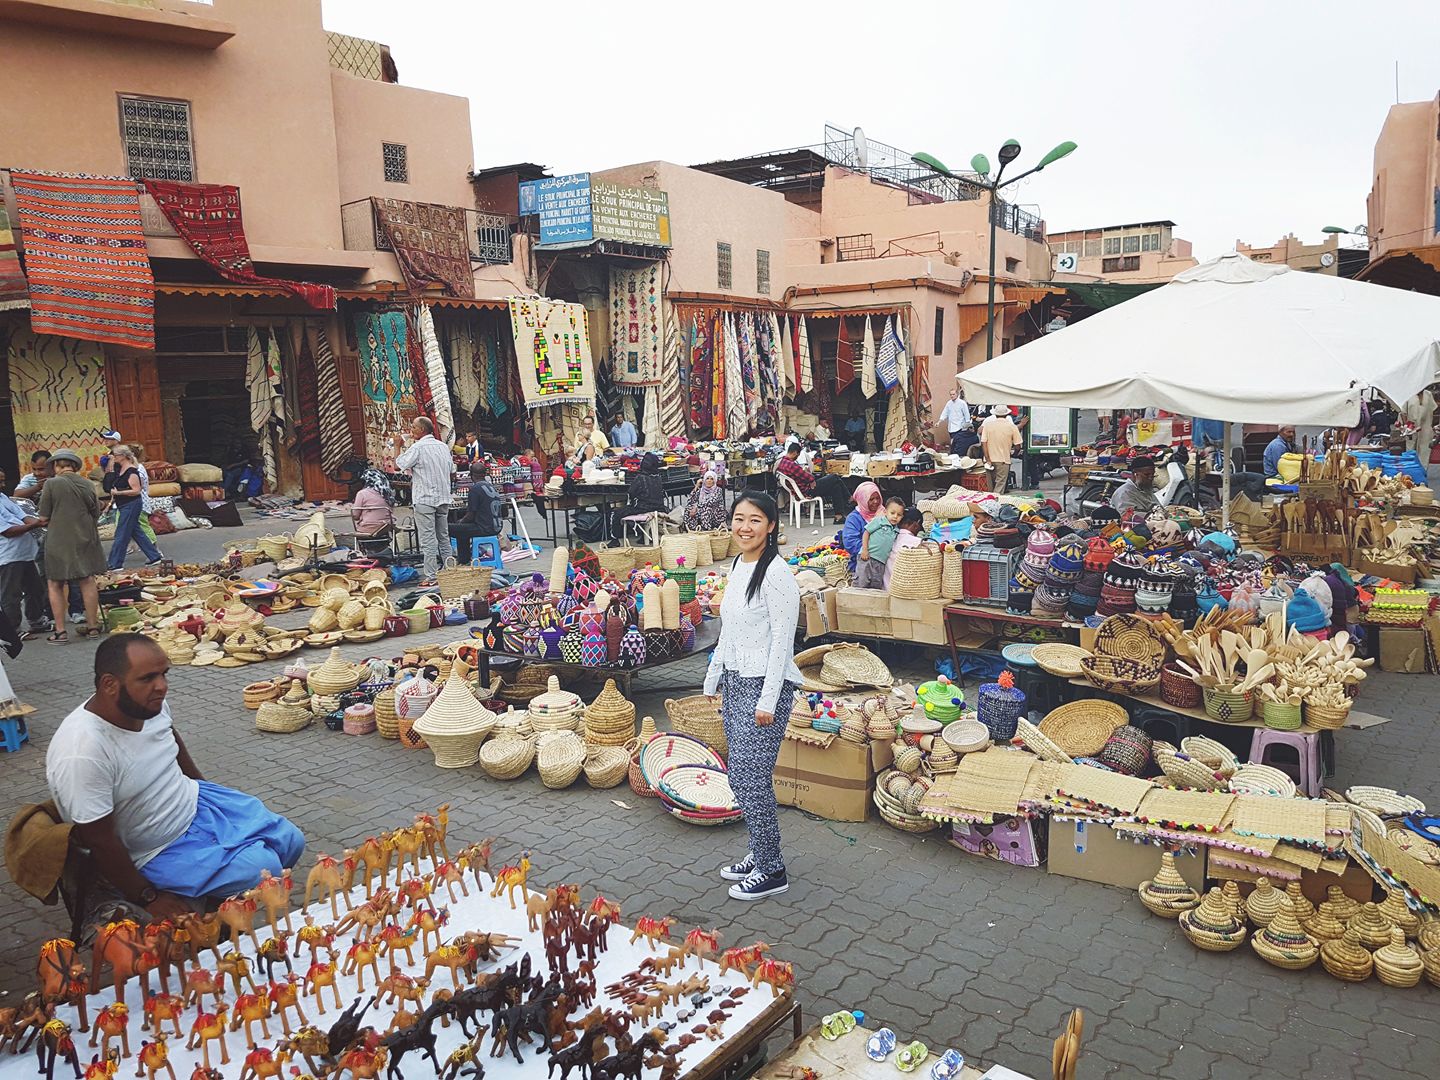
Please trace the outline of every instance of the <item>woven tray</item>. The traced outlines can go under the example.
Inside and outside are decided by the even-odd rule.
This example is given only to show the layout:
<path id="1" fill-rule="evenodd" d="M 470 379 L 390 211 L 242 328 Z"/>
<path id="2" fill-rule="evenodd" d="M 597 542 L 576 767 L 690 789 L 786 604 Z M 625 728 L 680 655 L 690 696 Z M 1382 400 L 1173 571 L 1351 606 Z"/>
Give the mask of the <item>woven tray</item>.
<path id="1" fill-rule="evenodd" d="M 1041 669 L 1052 675 L 1065 678 L 1079 678 L 1083 671 L 1080 660 L 1091 654 L 1077 646 L 1061 643 L 1045 643 L 1034 646 L 1031 657 Z"/>
<path id="2" fill-rule="evenodd" d="M 1128 714 L 1121 705 L 1100 699 L 1081 699 L 1061 706 L 1050 712 L 1040 723 L 1039 730 L 1066 753 L 1073 756 L 1093 756 L 1098 754 L 1116 728 L 1128 723 Z"/>
<path id="3" fill-rule="evenodd" d="M 662 732 L 645 744 L 640 752 L 639 765 L 646 784 L 653 790 L 664 770 L 672 765 L 687 764 L 710 765 L 724 769 L 724 762 L 713 749 L 700 740 L 680 733 Z"/>
<path id="4" fill-rule="evenodd" d="M 1095 654 L 1122 657 L 1140 662 L 1143 666 L 1155 668 L 1157 675 L 1166 654 L 1166 648 L 1153 624 L 1133 614 L 1118 614 L 1106 618 L 1097 630 L 1094 648 Z"/>
<path id="5" fill-rule="evenodd" d="M 655 789 L 661 800 L 680 809 L 709 814 L 729 814 L 739 809 L 727 775 L 723 769 L 708 765 L 673 765 L 666 768 L 659 778 Z"/>

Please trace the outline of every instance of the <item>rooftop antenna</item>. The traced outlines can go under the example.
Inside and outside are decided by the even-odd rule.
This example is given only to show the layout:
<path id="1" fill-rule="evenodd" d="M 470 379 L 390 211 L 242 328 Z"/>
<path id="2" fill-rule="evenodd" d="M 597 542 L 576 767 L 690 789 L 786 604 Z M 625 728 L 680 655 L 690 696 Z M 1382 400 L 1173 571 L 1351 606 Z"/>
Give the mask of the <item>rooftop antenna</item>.
<path id="1" fill-rule="evenodd" d="M 868 144 L 862 127 L 856 125 L 852 134 L 852 140 L 855 146 L 856 160 L 859 169 L 863 171 L 868 169 Z"/>
<path id="2" fill-rule="evenodd" d="M 1396 104 L 1400 104 L 1399 73 L 1398 59 L 1396 59 L 1394 63 L 1395 83 L 1395 100 Z"/>

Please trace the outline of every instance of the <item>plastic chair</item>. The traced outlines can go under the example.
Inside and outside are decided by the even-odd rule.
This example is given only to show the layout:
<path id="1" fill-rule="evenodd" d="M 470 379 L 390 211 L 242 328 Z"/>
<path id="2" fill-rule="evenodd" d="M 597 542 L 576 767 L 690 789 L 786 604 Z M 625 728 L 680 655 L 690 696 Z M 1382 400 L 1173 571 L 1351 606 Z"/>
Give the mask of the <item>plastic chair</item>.
<path id="1" fill-rule="evenodd" d="M 487 566 L 504 570 L 503 553 L 498 536 L 476 536 L 471 538 L 469 557 L 469 564 L 477 566 Z M 452 537 L 451 542 L 459 557 L 458 538 Z"/>
<path id="2" fill-rule="evenodd" d="M 622 526 L 627 539 L 633 529 L 645 542 L 646 546 L 655 546 L 659 544 L 661 535 L 660 513 L 658 511 L 645 514 L 639 514 L 622 517 Z"/>
<path id="3" fill-rule="evenodd" d="M 1256 729 L 1252 737 L 1249 762 L 1270 765 L 1292 773 L 1297 772 L 1296 781 L 1300 791 L 1308 797 L 1317 798 L 1323 794 L 1322 759 L 1319 732 L 1282 731 L 1270 729 Z M 1277 747 L 1285 747 L 1295 752 L 1295 766 L 1291 769 L 1289 761 L 1275 761 L 1270 752 Z"/>
<path id="4" fill-rule="evenodd" d="M 808 509 L 810 525 L 815 525 L 825 515 L 825 505 L 822 497 L 816 496 L 808 498 L 803 495 L 792 478 L 782 473 L 777 473 L 779 482 L 788 497 L 792 526 L 798 528 L 801 524 L 802 511 Z"/>

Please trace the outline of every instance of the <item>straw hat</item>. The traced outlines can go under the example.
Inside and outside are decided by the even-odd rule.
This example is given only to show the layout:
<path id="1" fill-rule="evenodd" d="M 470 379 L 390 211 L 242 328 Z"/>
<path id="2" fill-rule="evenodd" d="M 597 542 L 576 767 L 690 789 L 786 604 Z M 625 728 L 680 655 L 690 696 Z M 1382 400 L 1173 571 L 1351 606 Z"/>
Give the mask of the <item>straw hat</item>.
<path id="1" fill-rule="evenodd" d="M 841 643 L 801 652 L 795 659 L 802 676 L 802 689 L 809 691 L 837 692 L 860 686 L 887 688 L 893 685 L 894 679 L 886 665 L 864 645 L 852 643 Z"/>

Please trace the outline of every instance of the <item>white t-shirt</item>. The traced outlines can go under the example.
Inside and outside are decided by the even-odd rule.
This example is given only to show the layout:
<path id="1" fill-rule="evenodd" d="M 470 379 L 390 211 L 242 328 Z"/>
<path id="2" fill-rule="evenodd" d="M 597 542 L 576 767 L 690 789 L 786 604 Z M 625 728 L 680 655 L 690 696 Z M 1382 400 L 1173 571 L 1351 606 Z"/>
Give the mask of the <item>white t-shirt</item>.
<path id="1" fill-rule="evenodd" d="M 114 814 L 115 831 L 138 869 L 185 833 L 195 817 L 199 782 L 185 775 L 178 764 L 178 750 L 168 703 L 137 732 L 127 731 L 104 720 L 83 705 L 70 712 L 56 732 L 46 753 L 46 781 L 64 820 L 82 825 Z"/>

